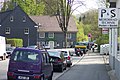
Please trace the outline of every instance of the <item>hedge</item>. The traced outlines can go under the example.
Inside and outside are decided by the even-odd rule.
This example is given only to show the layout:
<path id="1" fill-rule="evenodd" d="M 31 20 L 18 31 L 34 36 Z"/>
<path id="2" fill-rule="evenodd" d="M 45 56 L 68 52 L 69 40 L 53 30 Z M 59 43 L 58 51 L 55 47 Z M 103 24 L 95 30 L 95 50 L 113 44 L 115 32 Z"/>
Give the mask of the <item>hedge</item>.
<path id="1" fill-rule="evenodd" d="M 11 44 L 11 46 L 18 47 L 22 47 L 23 45 L 23 40 L 21 39 L 16 38 L 12 38 L 10 39 L 6 39 L 6 43 L 9 44 Z"/>

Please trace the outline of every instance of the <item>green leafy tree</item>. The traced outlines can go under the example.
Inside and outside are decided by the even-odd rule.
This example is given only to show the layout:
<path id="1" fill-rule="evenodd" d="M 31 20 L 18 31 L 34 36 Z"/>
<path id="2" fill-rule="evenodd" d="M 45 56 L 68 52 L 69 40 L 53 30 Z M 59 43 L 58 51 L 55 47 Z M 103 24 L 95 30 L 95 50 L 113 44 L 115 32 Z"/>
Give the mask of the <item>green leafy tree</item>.
<path id="1" fill-rule="evenodd" d="M 3 6 L 2 11 L 6 11 L 6 9 L 12 9 L 16 6 L 18 5 L 29 15 L 42 15 L 44 11 L 45 7 L 45 3 L 41 0 L 42 1 L 36 0 L 11 0 L 9 1 L 8 1 L 4 3 L 4 8 Z"/>
<path id="2" fill-rule="evenodd" d="M 82 22 L 78 23 L 78 21 L 76 21 L 76 25 L 78 30 L 77 35 L 77 42 L 85 41 L 89 40 L 88 39 L 87 35 L 84 34 L 83 23 Z"/>
<path id="3" fill-rule="evenodd" d="M 84 25 L 83 26 L 84 30 L 84 34 L 87 35 L 89 34 L 87 33 L 91 33 L 92 35 L 92 40 L 94 40 L 99 37 L 100 34 L 101 36 L 101 30 L 102 29 L 98 28 L 98 12 L 97 11 L 99 10 L 92 10 L 88 11 L 81 15 L 81 21 Z"/>

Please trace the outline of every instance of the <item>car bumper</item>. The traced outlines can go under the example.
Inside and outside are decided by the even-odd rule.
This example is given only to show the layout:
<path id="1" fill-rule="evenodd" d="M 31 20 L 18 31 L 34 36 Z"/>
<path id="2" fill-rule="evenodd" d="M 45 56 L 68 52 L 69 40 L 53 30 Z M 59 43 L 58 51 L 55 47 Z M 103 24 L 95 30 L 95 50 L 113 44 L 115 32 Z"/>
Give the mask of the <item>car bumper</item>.
<path id="1" fill-rule="evenodd" d="M 42 75 L 40 74 L 24 74 L 14 73 L 11 75 L 7 75 L 8 80 L 40 80 Z M 38 78 L 35 77 L 36 75 L 37 77 Z"/>

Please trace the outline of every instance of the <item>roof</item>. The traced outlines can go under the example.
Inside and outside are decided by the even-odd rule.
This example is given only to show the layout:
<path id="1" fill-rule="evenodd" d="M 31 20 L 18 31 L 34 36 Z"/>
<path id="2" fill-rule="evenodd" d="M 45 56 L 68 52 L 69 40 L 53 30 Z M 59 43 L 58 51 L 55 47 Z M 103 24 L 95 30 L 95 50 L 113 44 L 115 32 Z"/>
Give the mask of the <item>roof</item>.
<path id="1" fill-rule="evenodd" d="M 59 26 L 58 22 L 56 18 L 56 16 L 30 16 L 30 17 L 37 25 L 38 23 L 41 24 L 41 27 L 39 28 L 40 32 L 62 32 L 61 28 Z M 76 25 L 76 24 L 73 17 L 70 17 L 68 29 L 68 32 L 77 32 L 78 31 Z"/>
<path id="2" fill-rule="evenodd" d="M 6 17 L 10 17 L 10 15 L 11 15 L 15 16 L 11 13 L 13 13 L 17 10 L 21 10 L 25 15 L 26 16 L 34 23 L 37 24 L 32 20 L 31 19 L 24 11 L 18 4 L 17 6 L 12 9 L 13 10 L 9 10 L 2 12 L 0 12 L 0 24 L 1 24 L 6 20 L 4 19 L 9 19 Z M 19 15 L 18 14 L 18 16 L 19 16 Z"/>

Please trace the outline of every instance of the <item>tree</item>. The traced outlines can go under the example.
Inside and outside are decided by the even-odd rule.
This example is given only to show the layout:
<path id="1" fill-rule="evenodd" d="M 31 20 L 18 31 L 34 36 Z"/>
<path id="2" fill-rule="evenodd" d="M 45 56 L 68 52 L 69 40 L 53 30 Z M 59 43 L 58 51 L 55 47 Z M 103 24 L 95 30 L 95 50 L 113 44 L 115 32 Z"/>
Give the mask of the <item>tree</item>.
<path id="1" fill-rule="evenodd" d="M 45 7 L 45 5 L 43 1 L 41 0 L 42 1 L 38 0 L 9 0 L 11 1 L 4 2 L 4 7 L 1 9 L 4 11 L 8 10 L 6 9 L 12 10 L 15 6 L 19 5 L 28 15 L 42 15 L 44 11 Z"/>
<path id="2" fill-rule="evenodd" d="M 67 45 L 67 37 L 66 37 L 68 30 L 68 26 L 69 20 L 74 10 L 75 10 L 79 7 L 83 5 L 83 2 L 79 0 L 58 0 L 54 1 L 56 2 L 56 9 L 53 9 L 51 5 L 49 4 L 52 3 L 53 0 L 49 0 L 51 2 L 47 2 L 49 1 L 47 0 L 45 0 L 45 2 L 51 9 L 55 14 L 53 15 L 55 15 L 58 22 L 59 26 L 63 32 L 64 33 L 65 43 L 65 48 Z M 76 5 L 74 4 L 79 4 L 77 7 L 72 10 L 73 5 Z"/>
<path id="3" fill-rule="evenodd" d="M 98 28 L 98 12 L 97 11 L 99 10 L 90 10 L 81 15 L 81 21 L 84 25 L 83 26 L 84 30 L 84 34 L 87 35 L 89 34 L 87 33 L 91 33 L 92 35 L 92 40 L 94 40 L 100 36 L 101 34 L 101 30 L 102 29 Z"/>

